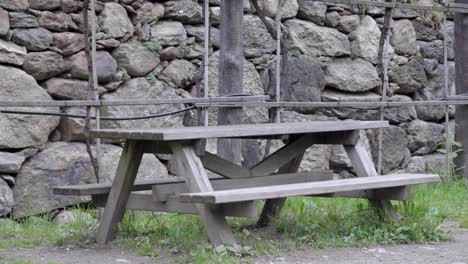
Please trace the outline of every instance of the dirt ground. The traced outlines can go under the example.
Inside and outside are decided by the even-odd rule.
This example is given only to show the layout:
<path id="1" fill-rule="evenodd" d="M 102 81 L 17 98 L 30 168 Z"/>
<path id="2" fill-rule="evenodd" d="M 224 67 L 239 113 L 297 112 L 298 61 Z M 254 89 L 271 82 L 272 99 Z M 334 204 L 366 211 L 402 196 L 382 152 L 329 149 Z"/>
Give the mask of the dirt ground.
<path id="1" fill-rule="evenodd" d="M 367 247 L 347 248 L 309 249 L 284 254 L 278 257 L 257 257 L 254 262 L 260 264 L 307 263 L 334 264 L 342 263 L 357 264 L 385 263 L 392 264 L 434 263 L 441 264 L 468 264 L 468 229 L 450 228 L 455 241 L 438 243 L 385 246 L 379 245 Z M 80 264 L 97 263 L 101 264 L 130 263 L 134 264 L 175 263 L 176 258 L 170 255 L 163 255 L 156 258 L 141 257 L 134 253 L 126 252 L 107 246 L 92 245 L 88 248 L 48 248 L 40 247 L 24 249 L 20 248 L 16 249 L 0 250 L 0 259 L 29 260 L 38 263 L 56 262 L 66 264 Z"/>

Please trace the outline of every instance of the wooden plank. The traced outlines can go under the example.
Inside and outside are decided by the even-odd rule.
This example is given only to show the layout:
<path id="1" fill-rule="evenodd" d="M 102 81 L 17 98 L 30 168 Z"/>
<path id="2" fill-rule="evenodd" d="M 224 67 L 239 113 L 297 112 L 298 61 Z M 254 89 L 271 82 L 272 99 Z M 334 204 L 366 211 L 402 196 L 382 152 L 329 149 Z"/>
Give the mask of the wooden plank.
<path id="1" fill-rule="evenodd" d="M 126 129 L 104 129 L 92 131 L 92 136 L 97 138 L 120 139 L 173 141 L 178 140 L 203 139 L 210 138 L 242 138 L 252 136 L 266 136 L 277 135 L 298 134 L 355 130 L 388 127 L 388 121 L 312 121 L 310 122 L 291 123 L 257 124 L 230 125 L 210 127 L 190 127 L 168 128 Z"/>
<path id="2" fill-rule="evenodd" d="M 189 191 L 194 192 L 208 192 L 213 191 L 213 189 L 206 174 L 201 161 L 194 151 L 193 146 L 183 145 L 177 142 L 172 142 L 170 145 L 174 154 L 177 168 L 177 173 L 183 175 L 185 178 Z M 211 242 L 215 245 L 231 244 L 236 244 L 232 231 L 227 223 L 222 210 L 218 207 L 214 207 L 197 203 L 195 206 L 204 224 Z"/>
<path id="3" fill-rule="evenodd" d="M 336 180 L 304 183 L 281 185 L 264 187 L 246 188 L 242 189 L 182 194 L 178 196 L 178 200 L 182 202 L 219 204 L 233 202 L 278 198 L 297 196 L 322 194 L 346 191 L 375 189 L 410 185 L 436 182 L 440 181 L 440 176 L 432 174 L 397 174 L 375 177 L 362 177 Z"/>
<path id="4" fill-rule="evenodd" d="M 196 208 L 193 204 L 187 203 L 182 203 L 173 199 L 163 202 L 154 202 L 152 193 L 130 193 L 127 203 L 126 209 L 133 210 L 164 212 L 172 213 L 195 214 L 199 214 Z M 242 202 L 238 203 L 231 203 L 220 205 L 220 210 L 227 216 L 253 218 L 257 217 L 258 211 L 257 207 L 251 205 L 254 203 L 248 202 Z M 108 195 L 106 194 L 98 194 L 92 196 L 93 201 L 97 207 L 104 207 L 107 201 Z"/>
<path id="5" fill-rule="evenodd" d="M 108 242 L 114 238 L 118 223 L 123 217 L 125 210 L 125 206 L 136 177 L 143 154 L 143 143 L 136 141 L 127 141 L 123 150 L 112 186 L 104 211 L 100 224 L 97 236 L 97 241 L 100 243 L 104 243 Z"/>
<path id="6" fill-rule="evenodd" d="M 224 190 L 245 188 L 252 187 L 270 186 L 277 185 L 295 183 L 329 180 L 333 179 L 333 175 L 332 171 L 326 170 L 319 170 L 321 171 L 316 171 L 301 173 L 279 174 L 260 177 L 255 177 L 236 179 L 213 179 L 210 181 L 214 190 Z M 161 202 L 169 200 L 179 194 L 189 192 L 185 183 L 173 183 L 175 184 L 157 185 L 153 185 L 153 191 L 154 201 Z"/>
<path id="7" fill-rule="evenodd" d="M 159 141 L 146 141 L 143 148 L 144 153 L 159 154 L 172 154 L 172 151 L 169 146 L 167 142 Z"/>
<path id="8" fill-rule="evenodd" d="M 338 192 L 326 194 L 310 195 L 316 197 L 335 198 L 339 197 L 346 198 L 363 198 L 373 200 L 395 200 L 402 201 L 410 199 L 410 192 L 411 186 L 400 186 L 402 187 L 397 187 L 383 188 L 371 190 L 359 190 L 342 192 Z"/>
<path id="9" fill-rule="evenodd" d="M 203 156 L 200 157 L 205 168 L 213 172 L 228 178 L 239 178 L 250 177 L 250 170 L 246 168 L 240 166 L 218 156 L 209 152 L 205 152 Z"/>

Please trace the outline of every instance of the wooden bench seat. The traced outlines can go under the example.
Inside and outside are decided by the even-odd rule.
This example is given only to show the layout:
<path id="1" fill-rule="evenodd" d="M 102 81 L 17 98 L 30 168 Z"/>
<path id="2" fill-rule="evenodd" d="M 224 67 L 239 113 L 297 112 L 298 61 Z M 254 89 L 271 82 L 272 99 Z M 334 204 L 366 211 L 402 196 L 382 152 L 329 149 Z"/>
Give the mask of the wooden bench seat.
<path id="1" fill-rule="evenodd" d="M 339 192 L 386 188 L 436 182 L 440 181 L 439 175 L 423 174 L 396 174 L 391 175 L 368 177 L 363 177 L 324 181 L 293 184 L 278 185 L 274 186 L 248 188 L 196 193 L 187 193 L 178 195 L 177 199 L 182 202 L 218 204 L 266 199 L 283 198 L 294 196 L 315 195 Z"/>

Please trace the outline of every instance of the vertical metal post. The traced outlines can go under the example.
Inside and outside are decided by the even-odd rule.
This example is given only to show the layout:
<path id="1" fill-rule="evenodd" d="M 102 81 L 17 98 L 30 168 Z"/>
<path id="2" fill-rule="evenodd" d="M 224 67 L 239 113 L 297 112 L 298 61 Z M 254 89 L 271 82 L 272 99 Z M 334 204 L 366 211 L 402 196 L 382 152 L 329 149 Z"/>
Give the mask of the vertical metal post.
<path id="1" fill-rule="evenodd" d="M 91 0 L 91 46 L 92 68 L 92 72 L 94 99 L 99 102 L 98 84 L 96 65 L 96 17 L 95 4 L 95 0 Z M 96 175 L 98 182 L 100 177 L 101 159 L 101 139 L 97 137 L 96 142 L 96 158 L 98 170 L 98 175 Z M 100 107 L 95 107 L 96 125 L 96 129 L 101 129 L 100 120 Z"/>
<path id="2" fill-rule="evenodd" d="M 275 21 L 276 25 L 276 74 L 275 79 L 276 77 L 275 98 L 277 103 L 280 103 L 281 99 L 281 62 L 282 64 L 281 57 L 281 12 L 282 0 L 276 0 L 278 1 Z M 276 109 L 275 122 L 280 124 L 281 120 L 280 115 L 281 111 L 281 107 L 277 107 Z"/>
<path id="3" fill-rule="evenodd" d="M 449 84 L 448 59 L 447 48 L 448 44 L 447 33 L 447 14 L 448 13 L 444 12 L 443 27 L 443 36 L 444 68 L 444 96 L 447 101 L 449 94 Z M 453 176 L 452 173 L 450 163 L 451 144 L 450 140 L 449 113 L 449 105 L 445 105 L 445 128 L 446 132 L 445 147 L 446 148 L 445 159 L 446 176 L 449 180 Z M 443 0 L 442 4 L 447 7 L 447 2 Z"/>
<path id="4" fill-rule="evenodd" d="M 205 0 L 204 3 L 204 29 L 205 27 L 204 36 L 204 57 L 203 61 L 204 73 L 203 80 L 204 78 L 204 98 L 207 99 L 209 95 L 209 59 L 210 37 L 210 23 L 209 4 L 209 0 Z M 208 126 L 208 113 L 207 108 L 203 109 L 204 126 Z"/>

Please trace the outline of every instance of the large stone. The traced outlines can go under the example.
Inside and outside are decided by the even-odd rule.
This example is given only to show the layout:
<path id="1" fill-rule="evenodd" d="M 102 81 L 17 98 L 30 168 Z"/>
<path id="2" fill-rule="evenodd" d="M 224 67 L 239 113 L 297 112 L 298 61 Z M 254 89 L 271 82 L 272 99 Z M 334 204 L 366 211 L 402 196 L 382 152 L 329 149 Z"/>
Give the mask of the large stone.
<path id="1" fill-rule="evenodd" d="M 89 93 L 88 82 L 80 80 L 59 78 L 51 78 L 46 81 L 42 84 L 49 94 L 59 99 L 72 100 L 85 100 L 89 99 Z M 98 93 L 101 94 L 107 91 L 102 87 L 98 85 Z"/>
<path id="2" fill-rule="evenodd" d="M 408 124 L 405 128 L 408 135 L 408 147 L 413 154 L 419 155 L 423 155 L 428 154 L 434 152 L 438 148 L 438 144 L 444 140 L 443 133 L 444 135 L 444 126 L 440 124 L 427 122 L 420 120 L 414 120 Z"/>
<path id="3" fill-rule="evenodd" d="M 337 58 L 331 61 L 331 62 L 325 70 L 326 82 L 327 86 L 340 90 L 350 92 L 362 92 L 371 90 L 380 86 L 381 84 L 381 80 L 378 75 L 377 71 L 371 63 L 365 60 L 359 58 L 355 59 L 347 58 Z"/>
<path id="4" fill-rule="evenodd" d="M 7 152 L 0 152 L 0 173 L 7 173 L 14 174 L 18 173 L 20 169 L 23 162 L 24 162 L 25 158 L 24 155 Z"/>
<path id="5" fill-rule="evenodd" d="M 319 61 L 312 57 L 304 55 L 297 57 L 290 57 L 288 60 L 288 64 L 286 72 L 288 84 L 282 84 L 281 98 L 283 101 L 302 102 L 317 102 L 321 101 L 321 93 L 325 86 L 325 76 L 320 64 Z M 269 70 L 269 79 L 268 92 L 271 96 L 275 96 L 276 86 L 276 63 L 271 63 Z M 302 107 L 294 110 L 304 113 L 309 113 L 314 111 L 314 108 L 308 107 Z"/>
<path id="6" fill-rule="evenodd" d="M 198 71 L 197 67 L 188 61 L 186 60 L 181 60 L 177 59 L 171 61 L 168 66 L 164 69 L 160 78 L 174 84 L 175 87 L 187 89 L 188 88 L 195 83 L 195 81 Z"/>
<path id="7" fill-rule="evenodd" d="M 13 11 L 20 11 L 26 10 L 29 8 L 30 4 L 28 0 L 0 0 L 0 8 L 2 8 Z"/>
<path id="8" fill-rule="evenodd" d="M 426 161 L 426 173 L 433 173 L 441 175 L 447 175 L 446 170 L 446 158 L 444 154 L 435 153 L 423 156 Z"/>
<path id="9" fill-rule="evenodd" d="M 0 63 L 16 65 L 17 66 L 22 66 L 24 62 L 24 59 L 27 53 L 26 48 L 17 45 L 12 42 L 9 42 L 2 39 L 0 39 Z"/>
<path id="10" fill-rule="evenodd" d="M 403 153 L 406 151 L 408 142 L 405 131 L 401 128 L 396 126 L 390 126 L 390 127 L 383 129 L 382 154 L 382 173 L 386 174 L 391 171 L 398 168 L 403 161 L 404 157 Z M 378 130 L 369 130 L 367 134 L 370 142 L 372 156 L 375 164 L 377 164 L 378 154 Z"/>
<path id="11" fill-rule="evenodd" d="M 409 162 L 405 168 L 404 168 L 406 172 L 411 173 L 426 173 L 426 159 L 422 156 L 412 156 L 409 161 Z"/>
<path id="12" fill-rule="evenodd" d="M 82 2 L 79 0 L 62 0 L 60 1 L 61 9 L 62 11 L 66 13 L 71 13 L 80 11 L 82 8 Z"/>
<path id="13" fill-rule="evenodd" d="M 163 3 L 165 8 L 164 17 L 174 20 L 179 21 L 185 24 L 198 24 L 203 23 L 203 13 L 202 6 L 195 1 L 187 0 L 171 0 Z"/>
<path id="14" fill-rule="evenodd" d="M 69 62 L 64 61 L 62 56 L 54 52 L 48 51 L 43 52 L 32 52 L 27 54 L 23 67 L 25 71 L 39 81 L 45 80 L 70 70 L 72 66 Z"/>
<path id="15" fill-rule="evenodd" d="M 106 51 L 96 51 L 96 70 L 98 81 L 102 83 L 109 81 L 116 72 L 117 70 L 117 63 L 111 55 Z M 85 52 L 82 51 L 66 59 L 73 65 L 70 73 L 72 77 L 84 80 L 87 80 L 89 75 L 87 57 Z"/>
<path id="16" fill-rule="evenodd" d="M 260 77 L 253 64 L 245 59 L 244 58 L 243 67 L 243 81 L 241 85 L 244 93 L 255 95 L 264 95 L 265 93 Z M 219 92 L 218 88 L 219 82 L 219 50 L 210 56 L 209 63 L 209 96 L 219 96 Z M 261 107 L 250 107 L 244 109 L 242 116 L 242 123 L 262 123 L 268 121 L 268 114 L 266 109 Z M 210 108 L 209 115 L 209 121 L 210 125 L 217 125 L 218 111 Z"/>
<path id="17" fill-rule="evenodd" d="M 34 28 L 39 26 L 39 23 L 37 18 L 33 15 L 22 12 L 11 12 L 9 13 L 10 23 L 10 27 L 13 28 Z"/>
<path id="18" fill-rule="evenodd" d="M 358 28 L 354 31 L 348 36 L 351 41 L 351 47 L 352 55 L 366 60 L 374 64 L 377 64 L 377 60 L 379 48 L 379 43 L 381 32 L 377 24 L 372 17 L 366 16 L 361 18 Z"/>
<path id="19" fill-rule="evenodd" d="M 75 54 L 84 49 L 84 36 L 83 34 L 68 32 L 64 32 L 62 33 L 53 33 L 53 43 L 55 47 L 59 48 L 62 52 L 64 56 L 69 56 Z"/>
<path id="20" fill-rule="evenodd" d="M 436 39 L 437 38 L 438 28 L 438 24 L 432 21 L 420 18 L 416 19 L 411 21 L 415 29 L 416 35 L 417 40 L 426 41 L 432 41 Z"/>
<path id="21" fill-rule="evenodd" d="M 134 31 L 134 28 L 129 18 L 125 9 L 120 5 L 116 3 L 110 2 L 106 2 L 104 8 L 104 9 L 99 16 L 98 19 L 101 30 L 110 38 L 120 38 L 133 35 Z"/>
<path id="22" fill-rule="evenodd" d="M 74 141 L 85 142 L 86 138 L 84 135 L 85 120 L 76 118 L 62 118 L 59 124 L 58 129 L 60 133 L 60 141 Z M 61 111 L 67 114 L 86 116 L 86 109 L 79 107 L 68 107 Z M 91 127 L 95 127 L 95 121 L 91 119 Z M 77 81 L 83 83 L 82 86 L 88 83 L 84 81 Z M 80 84 L 71 84 L 74 85 L 82 85 Z M 50 80 L 48 82 L 55 79 L 54 78 Z"/>
<path id="23" fill-rule="evenodd" d="M 347 36 L 335 29 L 325 27 L 321 27 L 311 22 L 294 19 L 286 21 L 285 24 L 289 31 L 289 36 L 287 44 L 290 48 L 298 48 L 303 54 L 315 56 L 338 56 L 349 55 L 351 54 L 349 41 Z"/>
<path id="24" fill-rule="evenodd" d="M 12 115 L 4 114 L 0 114 L 0 149 L 14 148 L 15 149 L 41 145 L 47 142 L 49 134 L 57 127 L 59 121 L 58 117 L 42 116 Z M 38 85 L 32 76 L 19 69 L 0 65 L 0 97 L 0 101 L 27 100 L 25 101 L 52 100 L 45 90 Z M 28 111 L 39 111 L 58 112 L 57 108 L 29 108 Z"/>
<path id="25" fill-rule="evenodd" d="M 0 36 L 4 36 L 8 34 L 10 27 L 9 17 L 9 13 L 5 10 L 1 8 L 0 9 Z"/>
<path id="26" fill-rule="evenodd" d="M 71 17 L 67 14 L 63 12 L 58 12 L 54 13 L 49 11 L 45 11 L 44 13 L 43 11 L 40 17 L 39 22 L 41 26 L 55 32 L 61 32 L 69 30 L 69 29 L 78 30 L 78 26 L 74 23 Z"/>
<path id="27" fill-rule="evenodd" d="M 372 120 L 375 120 L 379 118 L 379 112 L 378 108 L 356 107 L 336 108 L 330 107 L 332 108 L 324 108 L 320 109 L 320 112 L 328 116 L 335 116 L 341 119 Z M 373 92 L 353 93 L 348 93 L 330 89 L 327 89 L 322 92 L 322 100 L 326 102 L 377 102 L 381 101 L 381 96 Z M 408 122 L 417 118 L 415 109 L 412 105 L 408 107 L 386 107 L 384 110 L 384 119 L 394 124 L 398 124 L 402 122 Z M 387 97 L 388 101 L 401 101 L 408 102 L 412 99 L 403 95 L 395 95 L 391 97 Z"/>
<path id="28" fill-rule="evenodd" d="M 243 25 L 244 47 L 244 53 L 247 58 L 258 57 L 262 55 L 272 53 L 276 48 L 275 42 L 271 36 L 268 32 L 265 25 L 263 23 L 257 16 L 249 15 L 245 15 Z"/>
<path id="29" fill-rule="evenodd" d="M 134 24 L 140 23 L 143 24 L 151 24 L 156 22 L 161 18 L 163 17 L 165 12 L 164 5 L 157 3 L 145 2 L 136 12 L 136 16 L 134 16 L 133 20 Z"/>
<path id="30" fill-rule="evenodd" d="M 186 25 L 185 28 L 188 36 L 190 36 L 195 37 L 196 42 L 204 42 L 204 26 L 203 26 Z M 219 33 L 220 35 L 219 29 L 212 27 L 210 29 L 210 44 L 211 44 L 215 47 L 219 48 L 220 46 Z"/>
<path id="31" fill-rule="evenodd" d="M 281 19 L 283 19 L 294 18 L 298 12 L 298 8 L 299 8 L 297 0 L 291 0 L 287 1 L 282 1 L 281 12 Z M 278 5 L 278 0 L 260 0 L 259 5 L 261 9 L 266 15 L 267 16 L 272 18 L 276 18 Z"/>
<path id="32" fill-rule="evenodd" d="M 177 91 L 158 79 L 153 79 L 149 80 L 141 77 L 129 80 L 120 85 L 115 92 L 103 95 L 103 100 L 118 100 L 141 99 L 171 99 L 180 98 Z M 113 117 L 142 116 L 176 111 L 184 108 L 182 104 L 162 104 L 164 105 L 140 106 L 130 106 L 108 107 L 102 110 L 103 115 Z M 183 119 L 183 114 L 179 114 L 163 117 L 144 120 L 122 121 L 115 122 L 113 121 L 109 121 L 103 122 L 103 127 L 118 128 L 136 128 L 166 127 L 181 126 Z"/>
<path id="33" fill-rule="evenodd" d="M 175 21 L 160 21 L 151 27 L 151 38 L 153 41 L 157 41 L 160 45 L 165 46 L 173 46 L 178 45 L 185 41 L 187 37 L 185 29 L 182 23 Z"/>
<path id="34" fill-rule="evenodd" d="M 301 19 L 306 20 L 313 22 L 318 25 L 323 25 L 325 20 L 325 15 L 327 10 L 327 6 L 325 3 L 313 1 L 305 0 L 298 0 L 298 10 L 297 17 Z"/>
<path id="35" fill-rule="evenodd" d="M 4 180 L 0 179 L 0 216 L 10 214 L 14 205 L 14 199 L 13 192 L 9 186 Z M 0 223 L 0 224 L 4 224 L 2 223 Z"/>
<path id="36" fill-rule="evenodd" d="M 51 33 L 47 30 L 39 27 L 39 28 L 15 29 L 13 32 L 13 40 L 17 45 L 25 46 L 28 51 L 41 51 L 47 49 L 51 45 L 53 41 L 53 37 Z"/>
<path id="37" fill-rule="evenodd" d="M 76 210 L 68 210 L 60 212 L 59 214 L 54 217 L 53 222 L 55 224 L 60 225 L 81 224 L 85 224 L 90 225 L 97 224 L 98 221 L 91 214 L 78 209 L 78 210 L 74 209 Z"/>
<path id="38" fill-rule="evenodd" d="M 406 55 L 414 55 L 418 53 L 416 39 L 416 34 L 415 30 L 411 21 L 406 19 L 401 19 L 403 20 L 398 20 L 393 23 L 392 30 L 391 44 L 392 44 L 397 54 Z"/>
<path id="39" fill-rule="evenodd" d="M 81 143 L 73 143 L 57 142 L 47 144 L 45 149 L 34 156 L 24 164 L 18 176 L 14 191 L 15 205 L 12 213 L 16 217 L 21 217 L 49 211 L 58 208 L 62 208 L 80 202 L 89 200 L 89 197 L 66 196 L 56 195 L 52 193 L 53 186 L 94 183 L 96 181 L 86 148 L 85 144 Z M 101 173 L 100 177 L 102 183 L 112 181 L 122 149 L 119 147 L 111 145 L 102 145 Z M 156 159 L 154 155 L 146 154 L 143 158 L 137 179 L 151 179 L 168 176 L 166 168 Z"/>
<path id="40" fill-rule="evenodd" d="M 403 94 L 410 94 L 415 92 L 425 86 L 427 82 L 427 78 L 425 72 L 423 64 L 424 62 L 421 57 L 414 57 L 405 64 L 400 66 L 390 67 L 389 73 L 388 73 L 390 81 L 398 84 L 399 89 L 395 92 Z"/>
<path id="41" fill-rule="evenodd" d="M 38 10 L 54 10 L 60 8 L 61 2 L 62 1 L 56 0 L 29 0 L 30 6 L 30 8 Z"/>
<path id="42" fill-rule="evenodd" d="M 435 40 L 431 42 L 424 42 L 422 41 L 418 43 L 420 48 L 421 55 L 425 58 L 432 59 L 436 59 L 441 65 L 444 61 L 444 45 L 442 40 Z"/>
<path id="43" fill-rule="evenodd" d="M 112 55 L 117 62 L 117 66 L 124 68 L 130 76 L 134 77 L 138 77 L 145 76 L 156 67 L 159 63 L 159 57 L 155 53 L 150 51 L 142 45 L 135 43 L 126 43 L 121 45 L 116 49 L 112 53 Z"/>

